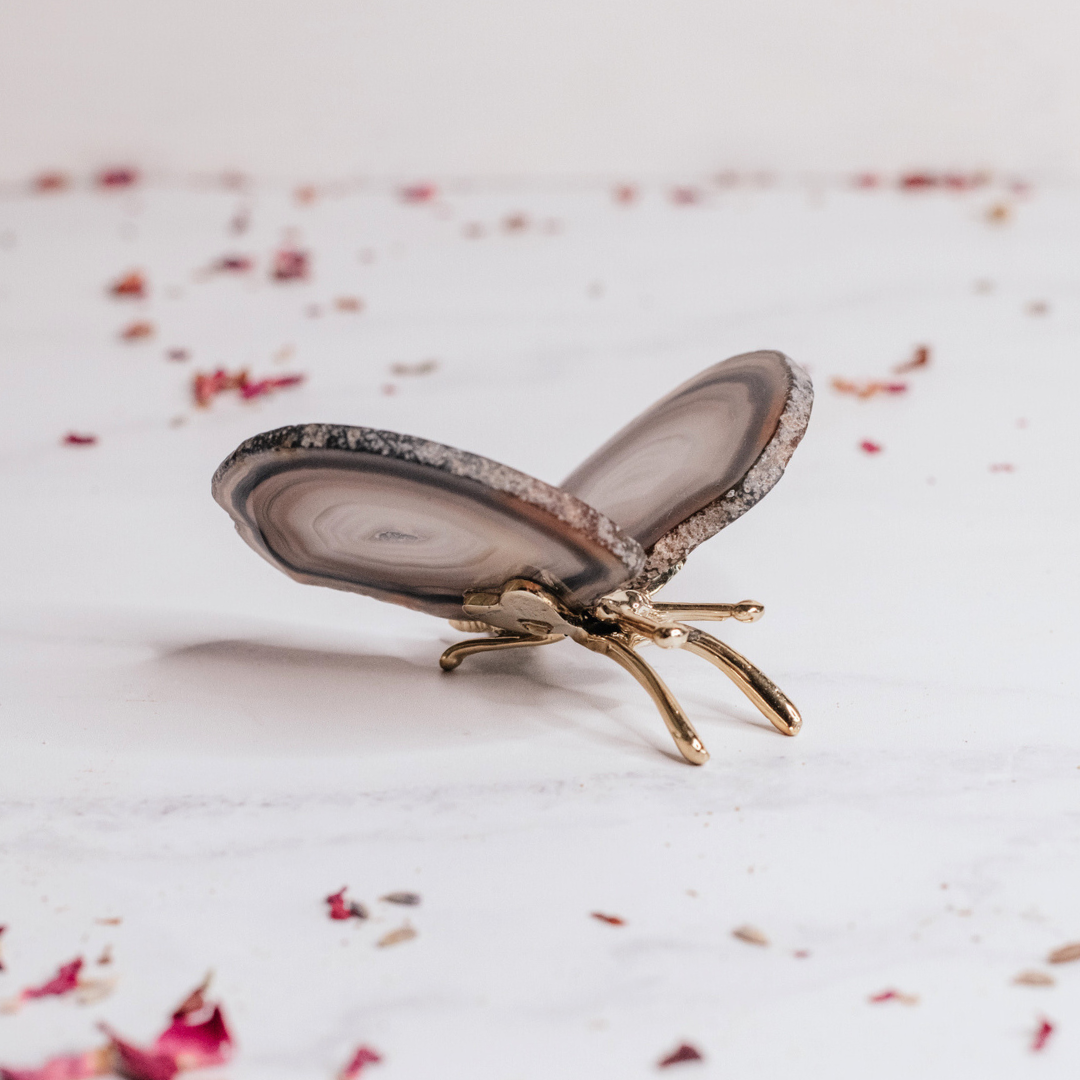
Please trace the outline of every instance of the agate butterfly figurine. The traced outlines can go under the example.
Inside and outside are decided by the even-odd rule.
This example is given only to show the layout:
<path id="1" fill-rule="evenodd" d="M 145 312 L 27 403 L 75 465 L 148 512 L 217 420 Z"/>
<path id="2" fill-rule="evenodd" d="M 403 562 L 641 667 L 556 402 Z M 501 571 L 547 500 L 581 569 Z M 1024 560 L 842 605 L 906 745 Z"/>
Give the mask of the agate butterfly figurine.
<path id="1" fill-rule="evenodd" d="M 452 644 L 440 657 L 441 668 L 450 672 L 472 653 L 551 644 L 566 638 L 617 661 L 650 693 L 685 760 L 702 765 L 709 755 L 675 697 L 637 650 L 644 643 L 692 652 L 719 667 L 783 734 L 794 735 L 802 723 L 798 712 L 778 687 L 739 653 L 690 624 L 707 620 L 756 621 L 764 611 L 758 603 L 714 604 L 662 603 L 653 596 L 681 567 L 690 552 L 747 511 L 774 486 L 807 427 L 813 398 L 809 377 L 780 352 L 762 351 L 732 357 L 701 372 L 637 417 L 579 466 L 558 488 L 492 460 L 417 437 L 359 427 L 319 424 L 284 427 L 249 438 L 221 464 L 213 479 L 213 494 L 246 542 L 267 561 L 297 581 L 355 592 L 448 619 L 456 630 L 488 635 Z"/>

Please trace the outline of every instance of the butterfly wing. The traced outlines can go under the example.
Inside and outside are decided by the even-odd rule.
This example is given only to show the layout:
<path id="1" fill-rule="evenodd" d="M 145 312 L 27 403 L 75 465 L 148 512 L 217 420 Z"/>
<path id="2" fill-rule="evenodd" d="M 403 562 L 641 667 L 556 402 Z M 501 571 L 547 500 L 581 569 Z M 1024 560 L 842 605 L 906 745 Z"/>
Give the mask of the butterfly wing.
<path id="1" fill-rule="evenodd" d="M 780 352 L 762 351 L 732 357 L 701 372 L 632 421 L 584 462 L 562 483 L 562 488 L 595 507 L 636 539 L 648 553 L 645 566 L 631 584 L 639 588 L 656 587 L 676 571 L 690 551 L 747 511 L 774 486 L 805 431 L 814 397 L 809 376 Z"/>
<path id="2" fill-rule="evenodd" d="M 644 563 L 644 551 L 609 519 L 569 493 L 486 458 L 410 436 L 358 427 L 315 424 L 277 429 L 248 439 L 217 469 L 212 486 L 214 498 L 230 514 L 243 540 L 272 564 L 296 580 L 356 592 L 446 618 L 462 618 L 463 593 L 501 587 L 508 580 L 522 576 L 552 589 L 572 607 L 581 606 L 632 578 Z"/>

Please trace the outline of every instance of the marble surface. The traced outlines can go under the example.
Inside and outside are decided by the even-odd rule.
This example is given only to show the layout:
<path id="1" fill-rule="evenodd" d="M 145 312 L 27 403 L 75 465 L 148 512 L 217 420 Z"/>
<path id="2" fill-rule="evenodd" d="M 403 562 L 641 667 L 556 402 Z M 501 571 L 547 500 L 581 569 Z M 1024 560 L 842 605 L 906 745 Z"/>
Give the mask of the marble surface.
<path id="1" fill-rule="evenodd" d="M 257 188 L 245 194 L 175 182 L 109 195 L 81 189 L 46 198 L 11 192 L 0 201 L 0 543 L 6 571 L 0 578 L 0 923 L 7 924 L 0 998 L 48 977 L 61 962 L 113 945 L 115 992 L 94 1006 L 48 999 L 0 1019 L 0 1063 L 27 1064 L 96 1044 L 98 1020 L 146 1040 L 209 967 L 239 1043 L 231 1080 L 331 1078 L 359 1041 L 385 1055 L 370 1076 L 515 1079 L 645 1077 L 683 1040 L 706 1056 L 669 1074 L 753 1079 L 1073 1076 L 1080 1056 L 1080 964 L 1044 967 L 1048 950 L 1080 937 L 1077 516 L 1080 191 L 912 193 L 790 181 L 762 190 L 740 185 L 679 206 L 656 184 L 619 206 L 604 184 L 460 190 L 415 206 L 382 189 L 338 188 L 303 204 L 287 189 Z M 689 656 L 652 654 L 714 754 L 701 770 L 681 763 L 649 701 L 621 669 L 573 644 L 472 659 L 451 676 L 437 670 L 450 627 L 413 611 L 294 583 L 251 554 L 208 493 L 214 466 L 245 437 L 276 426 L 317 420 L 415 432 L 556 482 L 638 410 L 714 360 L 755 348 L 779 348 L 810 369 L 819 391 L 807 437 L 769 498 L 695 553 L 663 599 L 764 601 L 763 622 L 719 629 L 788 692 L 806 720 L 797 739 L 779 737 L 715 670 Z M 247 403 L 228 393 L 200 412 L 190 405 L 191 376 L 221 366 L 261 376 L 303 371 L 306 383 Z M 267 260 L 285 240 L 313 253 L 310 282 L 272 282 Z M 419 936 L 389 949 L 374 944 L 406 916 L 377 897 L 400 888 L 423 895 L 408 915 Z M 329 922 L 322 898 L 344 884 L 374 912 L 368 923 Z M 830 378 L 905 380 L 909 390 L 861 399 L 830 390 Z M 143 301 L 107 297 L 108 282 L 140 266 L 151 284 Z M 200 274 L 213 259 L 236 251 L 258 260 L 251 274 Z M 1050 989 L 1012 985 L 1018 971 L 1042 967 L 1057 979 Z M 927 369 L 889 375 L 922 342 L 933 348 Z M 140 318 L 156 325 L 150 340 L 121 342 L 118 331 Z M 919 997 L 918 1005 L 867 1001 L 889 987 Z M 1041 1016 L 1056 1026 L 1043 1051 L 1029 1049 Z M 742 923 L 761 928 L 767 948 L 731 936 Z M 93 446 L 61 445 L 68 430 L 98 435 Z M 393 372 L 431 359 L 438 369 L 423 376 Z M 356 295 L 364 311 L 339 311 L 334 298 Z M 228 230 L 239 208 L 251 216 L 242 236 Z"/>

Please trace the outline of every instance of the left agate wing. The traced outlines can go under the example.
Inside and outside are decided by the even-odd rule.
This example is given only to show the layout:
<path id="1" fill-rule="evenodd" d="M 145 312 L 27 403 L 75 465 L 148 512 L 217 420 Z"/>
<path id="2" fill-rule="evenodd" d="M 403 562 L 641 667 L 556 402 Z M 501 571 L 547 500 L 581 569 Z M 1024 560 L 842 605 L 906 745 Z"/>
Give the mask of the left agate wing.
<path id="1" fill-rule="evenodd" d="M 643 548 L 609 519 L 571 494 L 494 461 L 430 441 L 369 428 L 316 424 L 278 429 L 250 438 L 222 463 L 212 481 L 213 498 L 230 514 L 242 538 L 270 563 L 298 581 L 356 592 L 446 618 L 468 618 L 461 606 L 466 592 L 497 590 L 513 578 L 527 578 L 550 589 L 572 608 L 581 607 L 630 580 L 644 565 Z"/>
<path id="2" fill-rule="evenodd" d="M 747 511 L 776 484 L 807 426 L 814 394 L 807 374 L 780 352 L 761 351 L 732 357 L 699 373 L 628 424 L 575 470 L 560 486 L 610 518 L 641 544 L 648 558 L 644 567 L 630 584 L 637 588 L 658 587 L 679 568 L 690 551 Z"/>

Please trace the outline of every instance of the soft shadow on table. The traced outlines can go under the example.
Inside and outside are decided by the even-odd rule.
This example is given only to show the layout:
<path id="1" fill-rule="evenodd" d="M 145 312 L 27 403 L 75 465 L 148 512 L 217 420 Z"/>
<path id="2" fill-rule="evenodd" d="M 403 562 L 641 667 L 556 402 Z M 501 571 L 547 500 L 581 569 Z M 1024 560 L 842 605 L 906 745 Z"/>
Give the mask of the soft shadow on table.
<path id="1" fill-rule="evenodd" d="M 138 666 L 139 698 L 152 704 L 153 722 L 139 724 L 138 742 L 187 742 L 207 751 L 309 754 L 382 751 L 519 740 L 542 730 L 558 729 L 599 748 L 663 753 L 680 761 L 647 695 L 624 673 L 565 642 L 539 649 L 470 657 L 453 673 L 442 672 L 437 663 L 441 643 L 414 643 L 407 656 L 358 651 L 350 652 L 274 644 L 244 639 L 226 639 L 170 648 Z M 703 702 L 693 692 L 684 698 L 706 741 L 717 736 L 716 722 L 757 725 L 757 713 L 730 710 L 720 701 Z"/>
<path id="2" fill-rule="evenodd" d="M 474 743 L 479 740 L 515 740 L 543 727 L 571 728 L 591 712 L 603 715 L 582 733 L 610 745 L 631 743 L 641 747 L 641 736 L 608 719 L 621 701 L 604 687 L 566 686 L 558 682 L 558 669 L 525 652 L 471 658 L 457 671 L 445 674 L 437 664 L 441 644 L 432 640 L 430 650 L 418 646 L 410 656 L 333 651 L 232 638 L 168 649 L 126 673 L 140 682 L 139 699 L 151 703 L 158 722 L 140 725 L 139 742 L 175 741 L 177 720 L 182 723 L 183 738 L 206 750 L 256 750 L 263 754 L 357 752 Z"/>

